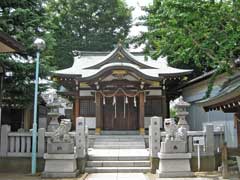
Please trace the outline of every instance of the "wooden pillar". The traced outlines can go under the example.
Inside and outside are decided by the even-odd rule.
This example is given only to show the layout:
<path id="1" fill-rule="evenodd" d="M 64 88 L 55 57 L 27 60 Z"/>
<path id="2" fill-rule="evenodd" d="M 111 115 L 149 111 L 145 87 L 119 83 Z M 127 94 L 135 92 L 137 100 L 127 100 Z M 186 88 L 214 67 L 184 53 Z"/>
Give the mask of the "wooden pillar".
<path id="1" fill-rule="evenodd" d="M 162 101 L 161 107 L 162 105 L 162 111 L 163 123 L 164 121 L 164 120 L 167 116 L 167 104 L 166 93 L 165 80 L 163 80 L 162 85 L 163 85 L 162 88 L 162 100 L 161 103 Z"/>
<path id="2" fill-rule="evenodd" d="M 145 110 L 144 105 L 144 92 L 140 92 L 139 95 L 139 130 L 141 135 L 144 135 L 145 134 L 144 123 L 144 116 L 145 112 L 144 108 Z"/>
<path id="3" fill-rule="evenodd" d="M 101 98 L 101 94 L 100 92 L 96 92 L 95 100 L 96 104 L 96 134 L 100 134 L 103 127 L 103 123 L 102 112 L 102 105 Z"/>
<path id="4" fill-rule="evenodd" d="M 72 124 L 72 125 L 75 130 L 76 118 L 80 116 L 80 95 L 79 84 L 77 80 L 76 83 L 76 92 L 74 100 L 74 116 Z"/>

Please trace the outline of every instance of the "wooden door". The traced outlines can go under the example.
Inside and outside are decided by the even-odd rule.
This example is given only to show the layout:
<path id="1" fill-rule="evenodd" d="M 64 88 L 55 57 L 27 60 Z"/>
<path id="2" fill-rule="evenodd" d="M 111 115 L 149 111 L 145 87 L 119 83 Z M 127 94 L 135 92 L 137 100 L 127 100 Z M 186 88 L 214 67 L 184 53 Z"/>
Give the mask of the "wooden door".
<path id="1" fill-rule="evenodd" d="M 134 107 L 134 105 L 133 98 L 128 98 L 128 104 L 123 104 L 125 99 L 124 96 L 116 96 L 116 118 L 115 115 L 115 106 L 111 103 L 113 102 L 112 98 L 106 98 L 106 103 L 104 106 L 104 114 L 103 118 L 104 124 L 104 130 L 134 130 L 138 129 L 138 123 L 137 114 L 138 116 L 137 110 L 138 112 L 137 107 Z M 125 111 L 124 109 L 124 105 L 125 105 Z"/>

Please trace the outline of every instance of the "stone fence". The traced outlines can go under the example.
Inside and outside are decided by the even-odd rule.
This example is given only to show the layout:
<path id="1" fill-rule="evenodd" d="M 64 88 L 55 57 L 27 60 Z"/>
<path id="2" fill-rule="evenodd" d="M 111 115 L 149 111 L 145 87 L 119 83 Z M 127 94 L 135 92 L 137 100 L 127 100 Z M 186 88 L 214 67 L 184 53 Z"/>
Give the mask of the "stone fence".
<path id="1" fill-rule="evenodd" d="M 187 152 L 191 153 L 193 158 L 191 158 L 196 160 L 198 153 L 197 154 L 198 148 L 197 144 L 200 142 L 193 142 L 197 140 L 198 140 L 202 141 L 200 146 L 200 155 L 203 160 L 208 158 L 209 159 L 213 157 L 214 157 L 214 161 L 212 167 L 207 169 L 207 170 L 216 168 L 214 164 L 217 160 L 215 159 L 216 155 L 220 153 L 221 148 L 224 143 L 224 129 L 225 128 L 221 127 L 217 130 L 214 130 L 214 128 L 212 124 L 206 124 L 208 125 L 204 126 L 202 131 L 187 131 Z M 150 158 L 152 162 L 152 169 L 154 170 L 158 164 L 159 159 L 158 158 L 158 152 L 160 152 L 160 145 L 163 140 L 164 142 L 164 140 L 166 136 L 166 132 L 160 130 L 160 126 L 162 122 L 162 118 L 160 117 L 153 117 L 152 116 L 151 121 L 149 128 L 149 144 Z M 206 163 L 208 163 L 207 160 Z"/>
<path id="2" fill-rule="evenodd" d="M 193 156 L 197 156 L 197 147 L 194 142 L 195 137 L 204 139 L 203 140 L 203 145 L 200 146 L 201 156 L 212 155 L 219 152 L 224 142 L 224 132 L 223 128 L 219 128 L 219 130 L 214 130 L 213 125 L 211 124 L 207 124 L 202 131 L 187 131 L 187 148 L 188 152 L 192 153 Z M 160 151 L 160 147 L 161 141 L 164 141 L 166 134 L 166 132 L 160 130 L 161 117 L 155 117 L 151 119 L 151 123 L 149 127 L 149 142 L 150 156 L 153 157 L 157 157 L 157 153 Z"/>
<path id="3" fill-rule="evenodd" d="M 10 127 L 9 125 L 2 125 L 1 127 L 0 150 L 0 156 L 3 157 L 31 157 L 32 139 L 32 133 L 30 132 L 11 132 Z M 87 152 L 88 144 L 88 129 L 86 128 L 84 118 L 80 118 L 76 121 L 78 122 L 78 127 L 75 132 L 70 132 L 70 135 L 74 137 L 75 141 L 75 145 L 77 153 L 80 158 L 85 156 Z M 39 157 L 43 157 L 44 153 L 48 152 L 47 151 L 47 145 L 48 139 L 52 136 L 54 132 L 46 132 L 45 128 L 40 128 L 39 130 L 38 128 L 37 141 L 37 156 Z"/>

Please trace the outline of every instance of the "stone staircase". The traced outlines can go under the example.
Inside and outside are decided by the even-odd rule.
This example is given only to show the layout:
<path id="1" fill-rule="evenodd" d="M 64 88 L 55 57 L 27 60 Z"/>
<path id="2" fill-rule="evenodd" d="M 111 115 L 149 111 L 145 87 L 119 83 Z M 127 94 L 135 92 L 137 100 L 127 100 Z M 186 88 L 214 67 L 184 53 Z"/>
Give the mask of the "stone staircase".
<path id="1" fill-rule="evenodd" d="M 142 136 L 138 135 L 100 135 L 102 136 L 97 136 L 94 142 L 93 147 L 95 149 L 145 149 L 145 144 L 144 139 Z"/>
<path id="2" fill-rule="evenodd" d="M 89 149 L 87 166 L 85 171 L 89 173 L 100 173 L 133 172 L 139 172 L 143 173 L 151 171 L 150 170 L 149 151 L 145 149 L 145 145 L 143 136 L 137 135 L 101 135 L 96 137 L 93 147 L 93 149 Z"/>

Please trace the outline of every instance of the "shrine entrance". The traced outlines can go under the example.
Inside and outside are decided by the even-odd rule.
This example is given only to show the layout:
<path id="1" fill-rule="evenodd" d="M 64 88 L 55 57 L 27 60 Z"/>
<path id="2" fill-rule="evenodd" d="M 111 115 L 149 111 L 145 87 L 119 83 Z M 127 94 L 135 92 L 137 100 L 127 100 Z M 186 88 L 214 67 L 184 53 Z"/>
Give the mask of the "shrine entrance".
<path id="1" fill-rule="evenodd" d="M 103 129 L 106 130 L 135 130 L 139 129 L 138 114 L 138 108 L 137 104 L 139 103 L 134 103 L 134 99 L 133 97 L 131 98 L 127 98 L 127 104 L 126 101 L 126 97 L 124 96 L 115 96 L 115 100 L 112 98 L 106 98 L 105 103 L 103 107 Z M 135 101 L 137 101 L 136 97 Z"/>

